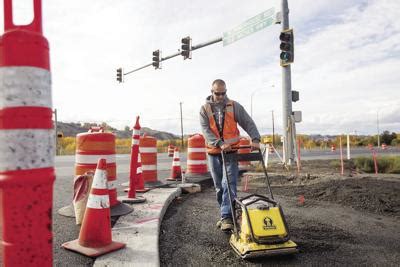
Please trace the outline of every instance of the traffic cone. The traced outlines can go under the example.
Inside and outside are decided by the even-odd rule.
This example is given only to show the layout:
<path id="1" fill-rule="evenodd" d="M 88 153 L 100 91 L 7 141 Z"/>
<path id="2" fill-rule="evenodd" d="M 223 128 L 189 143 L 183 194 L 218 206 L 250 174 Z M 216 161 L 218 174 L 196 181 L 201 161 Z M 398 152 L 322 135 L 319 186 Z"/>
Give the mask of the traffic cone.
<path id="1" fill-rule="evenodd" d="M 126 244 L 112 241 L 110 214 L 110 203 L 107 185 L 106 163 L 106 159 L 99 159 L 96 170 L 90 194 L 88 199 L 87 206 L 84 216 L 80 233 L 78 239 L 64 243 L 62 246 L 66 249 L 74 251 L 90 257 L 96 257 L 122 248 L 126 246 Z"/>
<path id="2" fill-rule="evenodd" d="M 139 151 L 138 156 L 138 162 L 136 174 L 136 179 L 137 183 L 136 192 L 144 193 L 150 190 L 149 188 L 145 188 L 144 183 L 144 179 L 142 173 L 142 171 L 141 156 Z"/>
<path id="3" fill-rule="evenodd" d="M 171 177 L 166 179 L 166 180 L 170 181 L 174 181 L 181 180 L 182 178 L 182 173 L 180 161 L 179 152 L 179 150 L 177 146 L 174 151 L 174 155 L 172 165 L 171 173 Z"/>
<path id="4" fill-rule="evenodd" d="M 118 199 L 124 203 L 131 203 L 129 204 L 137 203 L 141 203 L 145 201 L 146 200 L 144 197 L 140 196 L 136 196 L 137 171 L 138 165 L 139 146 L 140 132 L 139 116 L 137 116 L 135 125 L 133 129 L 132 142 L 131 154 L 130 171 L 130 178 L 128 192 L 128 196 L 124 197 L 121 197 Z"/>

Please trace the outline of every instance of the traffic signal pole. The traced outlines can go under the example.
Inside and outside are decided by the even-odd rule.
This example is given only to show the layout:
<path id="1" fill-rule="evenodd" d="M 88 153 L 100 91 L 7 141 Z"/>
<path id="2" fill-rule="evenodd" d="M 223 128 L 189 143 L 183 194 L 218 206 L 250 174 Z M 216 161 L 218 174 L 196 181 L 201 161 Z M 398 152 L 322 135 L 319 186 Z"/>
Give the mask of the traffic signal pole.
<path id="1" fill-rule="evenodd" d="M 292 123 L 292 105 L 291 82 L 291 68 L 290 64 L 282 67 L 282 89 L 283 119 L 283 132 L 284 140 L 283 146 L 285 158 L 284 157 L 285 164 L 289 166 L 293 163 L 294 159 L 294 146 L 292 138 L 292 131 L 294 131 L 295 123 Z M 282 20 L 281 24 L 282 26 L 282 31 L 289 30 L 289 13 L 288 4 L 287 0 L 281 0 L 281 4 Z"/>

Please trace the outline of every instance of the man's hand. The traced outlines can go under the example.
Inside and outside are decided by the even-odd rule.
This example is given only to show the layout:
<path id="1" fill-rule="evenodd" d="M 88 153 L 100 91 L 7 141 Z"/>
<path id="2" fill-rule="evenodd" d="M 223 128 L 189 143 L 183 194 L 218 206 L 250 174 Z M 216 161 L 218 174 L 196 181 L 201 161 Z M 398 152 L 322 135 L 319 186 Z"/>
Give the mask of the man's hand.
<path id="1" fill-rule="evenodd" d="M 259 150 L 260 148 L 260 144 L 258 143 L 252 142 L 251 145 L 252 150 Z"/>
<path id="2" fill-rule="evenodd" d="M 232 150 L 232 148 L 230 144 L 224 144 L 220 147 L 222 151 L 224 151 L 228 152 Z"/>

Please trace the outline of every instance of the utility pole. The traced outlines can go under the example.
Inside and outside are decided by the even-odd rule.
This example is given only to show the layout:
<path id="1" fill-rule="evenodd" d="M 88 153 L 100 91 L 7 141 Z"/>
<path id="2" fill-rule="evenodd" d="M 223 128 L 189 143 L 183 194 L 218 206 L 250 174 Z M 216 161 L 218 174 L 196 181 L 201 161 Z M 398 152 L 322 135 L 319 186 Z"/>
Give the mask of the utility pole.
<path id="1" fill-rule="evenodd" d="M 180 111 L 181 127 L 181 141 L 182 151 L 184 147 L 183 131 L 183 124 L 182 109 L 182 102 L 180 102 Z"/>
<path id="2" fill-rule="evenodd" d="M 274 112 L 275 111 L 271 110 L 272 116 L 272 144 L 275 148 L 275 138 L 274 123 Z"/>
<path id="3" fill-rule="evenodd" d="M 282 93 L 283 115 L 283 128 L 284 144 L 283 148 L 286 156 L 285 159 L 285 164 L 290 166 L 294 160 L 293 146 L 292 131 L 294 131 L 295 123 L 292 124 L 292 104 L 291 81 L 291 68 L 290 64 L 282 67 Z M 282 31 L 289 30 L 289 17 L 288 0 L 281 0 L 282 23 Z M 293 125 L 293 127 L 290 126 Z"/>
<path id="4" fill-rule="evenodd" d="M 379 123 L 379 119 L 378 110 L 377 112 L 377 144 L 379 148 L 380 146 L 380 136 Z"/>

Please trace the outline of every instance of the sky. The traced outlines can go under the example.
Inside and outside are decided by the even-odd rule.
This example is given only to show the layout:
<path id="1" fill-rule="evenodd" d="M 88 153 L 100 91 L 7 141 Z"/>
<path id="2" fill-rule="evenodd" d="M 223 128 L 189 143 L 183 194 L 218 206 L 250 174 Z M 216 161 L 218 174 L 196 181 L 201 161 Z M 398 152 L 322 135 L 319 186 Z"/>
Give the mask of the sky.
<path id="1" fill-rule="evenodd" d="M 104 122 L 119 129 L 133 125 L 136 116 L 140 114 L 142 126 L 173 133 L 180 134 L 180 102 L 182 102 L 184 134 L 200 132 L 199 111 L 206 98 L 210 93 L 212 81 L 219 78 L 226 81 L 228 97 L 242 104 L 249 113 L 253 110 L 253 118 L 262 134 L 272 134 L 272 110 L 274 115 L 276 133 L 282 133 L 282 69 L 279 64 L 279 36 L 281 25 L 273 25 L 224 47 L 221 42 L 192 52 L 192 60 L 185 60 L 180 56 L 163 62 L 161 71 L 149 67 L 125 76 L 125 83 L 119 84 L 116 80 L 116 69 L 122 67 L 126 72 L 150 63 L 153 51 L 160 49 L 164 57 L 179 51 L 181 37 L 191 36 L 194 45 L 214 39 L 252 17 L 272 7 L 280 9 L 279 0 L 222 0 L 218 1 L 152 0 L 43 0 L 43 31 L 50 44 L 53 99 L 53 108 L 57 108 L 58 120 L 64 122 Z M 308 134 L 376 134 L 378 130 L 400 131 L 400 0 L 289 0 L 289 21 L 295 37 L 295 60 L 291 67 L 292 89 L 300 92 L 300 101 L 293 103 L 293 110 L 302 112 L 302 122 L 296 124 L 297 133 Z M 32 0 L 14 0 L 14 21 L 18 24 L 28 24 L 32 17 Z"/>

